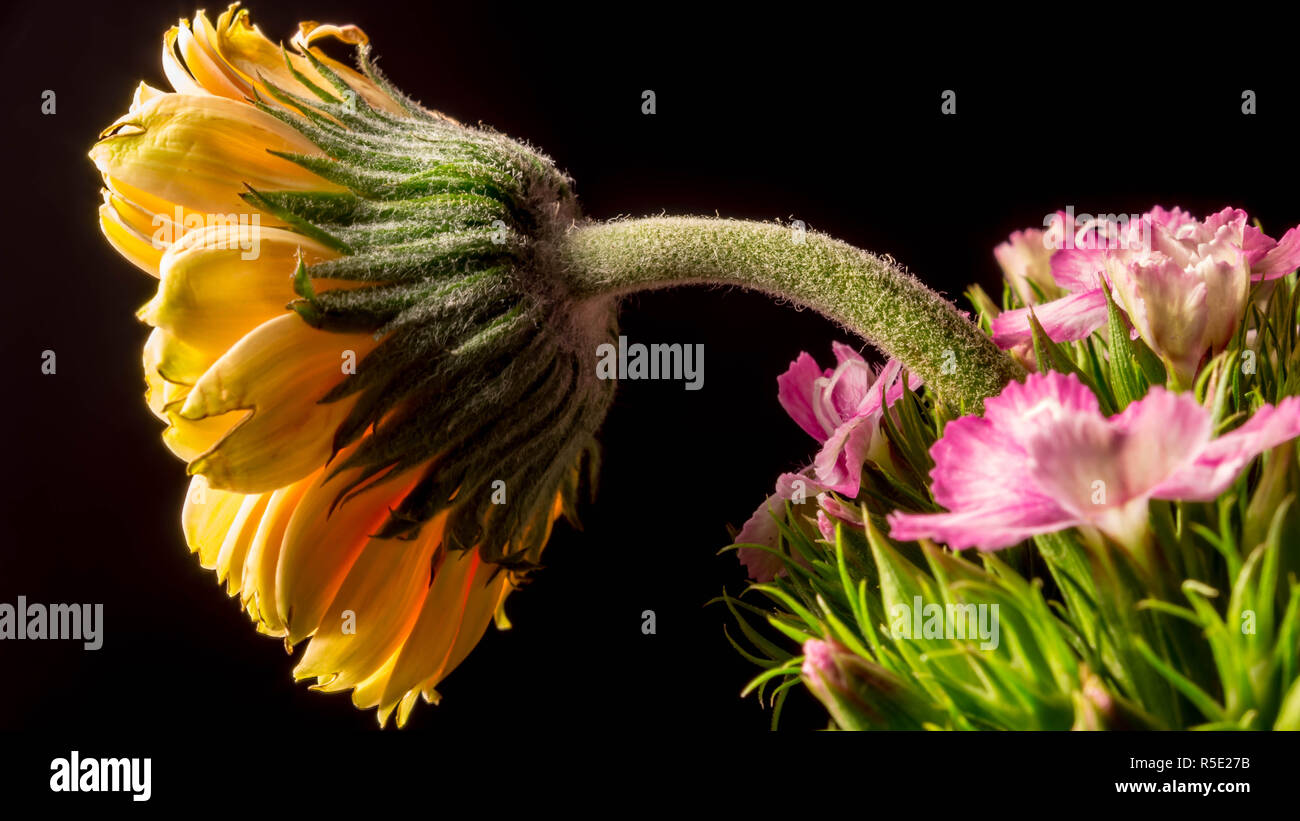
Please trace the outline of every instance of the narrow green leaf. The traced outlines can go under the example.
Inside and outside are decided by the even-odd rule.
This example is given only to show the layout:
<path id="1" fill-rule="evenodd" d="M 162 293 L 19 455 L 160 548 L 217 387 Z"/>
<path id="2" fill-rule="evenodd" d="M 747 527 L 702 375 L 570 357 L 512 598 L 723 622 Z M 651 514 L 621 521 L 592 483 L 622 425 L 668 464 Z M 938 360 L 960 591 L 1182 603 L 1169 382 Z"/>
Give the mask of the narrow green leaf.
<path id="1" fill-rule="evenodd" d="M 1113 299 L 1108 287 L 1103 284 L 1108 310 L 1109 345 L 1108 350 L 1109 358 L 1110 382 L 1117 400 L 1117 410 L 1121 411 L 1129 404 L 1146 394 L 1146 380 L 1141 374 L 1136 361 L 1128 326 Z"/>

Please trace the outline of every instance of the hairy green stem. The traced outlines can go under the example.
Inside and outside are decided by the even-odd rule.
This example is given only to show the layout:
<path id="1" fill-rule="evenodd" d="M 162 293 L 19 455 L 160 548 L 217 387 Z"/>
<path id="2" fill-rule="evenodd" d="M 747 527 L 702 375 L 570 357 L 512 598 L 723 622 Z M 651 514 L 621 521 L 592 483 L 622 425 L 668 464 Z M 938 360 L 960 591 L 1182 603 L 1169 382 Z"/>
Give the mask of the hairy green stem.
<path id="1" fill-rule="evenodd" d="M 1008 381 L 1023 376 L 1023 370 L 949 302 L 892 262 L 822 234 L 769 223 L 703 218 L 650 218 L 575 225 L 564 237 L 559 248 L 560 261 L 579 296 L 615 295 L 687 284 L 729 284 L 753 289 L 814 309 L 876 346 L 885 354 L 900 361 L 948 401 L 966 410 L 980 412 L 984 399 L 997 394 Z"/>

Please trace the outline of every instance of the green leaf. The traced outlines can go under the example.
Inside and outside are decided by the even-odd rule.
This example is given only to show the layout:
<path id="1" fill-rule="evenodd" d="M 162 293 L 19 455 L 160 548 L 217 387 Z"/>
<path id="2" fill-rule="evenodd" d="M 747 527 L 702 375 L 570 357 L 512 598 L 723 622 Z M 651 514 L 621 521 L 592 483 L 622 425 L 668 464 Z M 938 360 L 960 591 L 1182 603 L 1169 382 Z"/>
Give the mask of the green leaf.
<path id="1" fill-rule="evenodd" d="M 1131 403 L 1145 395 L 1147 387 L 1145 378 L 1142 374 L 1136 361 L 1128 327 L 1112 297 L 1109 288 L 1103 284 L 1108 310 L 1110 384 L 1114 391 L 1117 403 L 1117 410 L 1121 411 Z"/>
<path id="2" fill-rule="evenodd" d="M 1055 370 L 1067 373 L 1076 373 L 1082 378 L 1086 375 L 1079 369 L 1059 344 L 1051 340 L 1034 313 L 1031 307 L 1029 313 L 1034 352 L 1039 371 Z"/>
<path id="3" fill-rule="evenodd" d="M 1174 669 L 1156 655 L 1142 638 L 1134 638 L 1134 643 L 1138 651 L 1156 671 L 1185 696 L 1211 721 L 1222 722 L 1228 720 L 1225 710 L 1206 692 L 1185 676 Z"/>

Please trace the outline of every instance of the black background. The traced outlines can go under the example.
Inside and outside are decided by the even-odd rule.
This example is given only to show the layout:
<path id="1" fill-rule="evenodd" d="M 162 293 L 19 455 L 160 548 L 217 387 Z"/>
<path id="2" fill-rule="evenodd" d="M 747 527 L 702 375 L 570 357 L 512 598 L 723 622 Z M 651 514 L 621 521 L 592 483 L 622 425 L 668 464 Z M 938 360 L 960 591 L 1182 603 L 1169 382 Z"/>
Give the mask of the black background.
<path id="1" fill-rule="evenodd" d="M 1157 21 L 1039 18 L 1036 13 L 886 19 L 880 12 L 809 7 L 524 9 L 506 4 L 254 3 L 253 18 L 272 39 L 289 37 L 299 19 L 357 23 L 367 31 L 389 78 L 426 105 L 532 142 L 574 176 L 587 215 L 710 214 L 753 219 L 793 219 L 899 261 L 956 300 L 968 281 L 999 288 L 992 248 L 1009 234 L 1070 203 L 1080 212 L 1139 213 L 1158 203 L 1204 215 L 1225 205 L 1245 207 L 1274 237 L 1300 222 L 1293 126 L 1300 102 L 1291 73 L 1272 70 L 1260 57 L 1287 55 L 1259 39 L 1291 22 L 1203 19 L 1185 32 Z M 57 747 L 91 735 L 182 730 L 201 742 L 248 745 L 266 733 L 372 730 L 377 722 L 342 695 L 318 695 L 291 681 L 292 661 L 277 641 L 261 637 L 185 548 L 178 521 L 186 480 L 142 400 L 140 349 L 148 331 L 131 314 L 151 296 L 155 282 L 118 257 L 97 232 L 98 175 L 86 155 L 98 131 L 125 111 L 139 79 L 164 87 L 159 52 L 164 28 L 194 8 L 169 1 L 88 8 L 45 2 L 7 7 L 4 20 L 6 242 L 3 259 L 4 451 L 0 522 L 0 601 L 103 602 L 104 648 L 88 653 L 72 642 L 5 642 L 0 647 L 0 728 L 39 731 Z M 417 707 L 406 732 L 489 738 L 586 731 L 718 739 L 766 728 L 767 714 L 738 692 L 754 671 L 724 641 L 725 610 L 704 602 L 743 580 L 733 554 L 714 555 L 770 490 L 778 473 L 806 463 L 816 448 L 775 402 L 775 378 L 802 349 L 828 362 L 830 341 L 845 335 L 823 319 L 740 291 L 693 289 L 636 296 L 623 308 L 623 332 L 633 340 L 705 344 L 705 389 L 693 393 L 672 382 L 624 382 L 603 431 L 604 467 L 598 501 L 584 510 L 585 531 L 558 528 L 534 582 L 510 598 L 511 632 L 493 630 L 442 687 L 443 705 Z M 790 700 L 789 727 L 822 727 L 825 714 L 804 699 Z M 957 90 L 957 116 L 939 114 L 942 90 Z M 1240 114 L 1242 89 L 1258 92 L 1258 115 Z M 57 376 L 39 372 L 44 349 L 57 351 Z M 57 91 L 57 115 L 40 114 L 44 89 Z M 658 634 L 642 635 L 640 613 L 656 611 Z M 640 113 L 645 88 L 657 94 L 657 114 Z"/>

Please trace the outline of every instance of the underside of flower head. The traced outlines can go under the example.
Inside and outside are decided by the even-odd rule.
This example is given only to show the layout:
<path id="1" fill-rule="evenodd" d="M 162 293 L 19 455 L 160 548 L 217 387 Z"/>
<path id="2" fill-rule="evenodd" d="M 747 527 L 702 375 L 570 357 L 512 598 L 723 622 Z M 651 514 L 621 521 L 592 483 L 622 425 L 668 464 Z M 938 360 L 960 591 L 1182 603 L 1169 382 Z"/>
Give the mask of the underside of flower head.
<path id="1" fill-rule="evenodd" d="M 140 85 L 129 113 L 105 130 L 90 154 L 105 179 L 100 226 L 123 256 L 160 280 L 157 294 L 139 315 L 154 328 L 144 354 L 149 406 L 169 425 L 164 439 L 194 477 L 183 518 L 188 544 L 243 603 L 264 633 L 310 644 L 294 674 L 328 691 L 354 689 L 354 702 L 404 722 L 418 694 L 433 699 L 435 685 L 467 655 L 522 574 L 536 565 L 556 517 L 568 514 L 594 467 L 594 435 L 609 405 L 614 382 L 598 381 L 588 359 L 600 343 L 617 335 L 613 299 L 572 300 L 552 257 L 553 238 L 578 216 L 570 180 L 529 146 L 424 109 L 397 91 L 375 70 L 360 29 L 304 23 L 288 50 L 267 40 L 236 3 L 212 22 L 201 12 L 164 35 L 163 66 L 175 94 Z M 315 43 L 327 37 L 357 46 L 357 71 L 332 60 Z"/>

